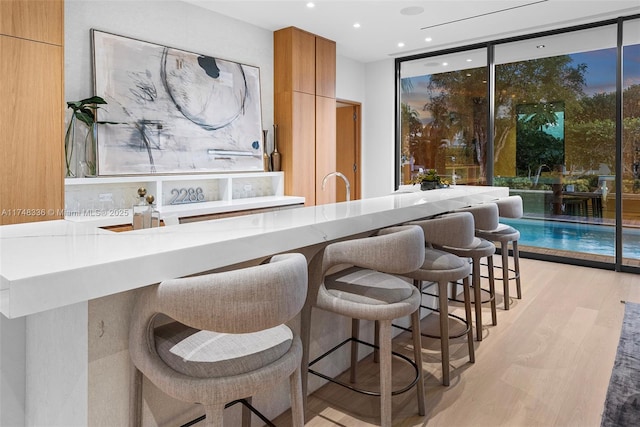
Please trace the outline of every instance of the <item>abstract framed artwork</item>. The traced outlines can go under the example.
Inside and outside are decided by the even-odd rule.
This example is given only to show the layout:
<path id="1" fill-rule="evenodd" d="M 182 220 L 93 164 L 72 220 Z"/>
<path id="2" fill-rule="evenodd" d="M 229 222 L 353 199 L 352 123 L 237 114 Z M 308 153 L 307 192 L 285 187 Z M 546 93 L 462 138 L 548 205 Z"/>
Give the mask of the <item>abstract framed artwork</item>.
<path id="1" fill-rule="evenodd" d="M 263 170 L 263 153 L 259 67 L 247 65 L 91 29 L 95 94 L 104 98 L 107 103 L 98 110 L 97 173 L 103 176 L 148 174 L 196 173 Z"/>

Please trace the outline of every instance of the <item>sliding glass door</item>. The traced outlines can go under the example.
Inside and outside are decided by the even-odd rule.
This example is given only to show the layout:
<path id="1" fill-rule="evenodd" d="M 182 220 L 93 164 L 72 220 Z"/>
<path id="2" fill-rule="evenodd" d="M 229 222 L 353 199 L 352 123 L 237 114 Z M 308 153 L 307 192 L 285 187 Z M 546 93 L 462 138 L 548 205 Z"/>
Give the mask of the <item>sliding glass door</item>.
<path id="1" fill-rule="evenodd" d="M 621 163 L 622 185 L 622 264 L 636 267 L 640 265 L 640 19 L 624 22 L 623 31 L 622 64 L 622 156 Z"/>
<path id="2" fill-rule="evenodd" d="M 530 232 L 523 233 L 521 245 L 543 248 L 545 252 L 570 258 L 587 252 L 595 260 L 613 262 L 615 253 L 615 226 L 616 80 L 617 49 L 616 44 L 617 25 L 601 27 L 501 44 L 495 46 L 495 127 L 494 150 L 495 174 L 494 185 L 510 186 L 512 194 L 519 194 L 523 197 L 526 219 L 519 225 Z"/>
<path id="3" fill-rule="evenodd" d="M 399 183 L 408 185 L 416 175 L 426 169 L 436 169 L 441 177 L 451 183 L 481 185 L 486 183 L 487 129 L 487 97 L 486 48 L 408 61 L 402 65 L 400 102 L 401 110 L 400 132 L 401 138 L 401 161 Z"/>
<path id="4" fill-rule="evenodd" d="M 459 184 L 508 186 L 512 194 L 522 195 L 525 217 L 513 223 L 522 232 L 521 243 L 525 252 L 545 258 L 559 257 L 593 265 L 640 267 L 640 19 L 626 19 L 521 37 L 431 54 L 396 60 L 399 83 L 397 148 L 398 152 L 397 179 L 400 184 L 409 184 L 419 171 L 434 168 L 450 182 Z"/>

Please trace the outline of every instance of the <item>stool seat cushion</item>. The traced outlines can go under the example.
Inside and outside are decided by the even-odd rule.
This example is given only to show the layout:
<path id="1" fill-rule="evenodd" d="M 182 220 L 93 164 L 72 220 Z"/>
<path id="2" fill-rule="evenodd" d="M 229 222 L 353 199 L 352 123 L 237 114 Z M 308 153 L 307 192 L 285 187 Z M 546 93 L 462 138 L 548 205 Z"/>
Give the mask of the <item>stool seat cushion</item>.
<path id="1" fill-rule="evenodd" d="M 442 249 L 463 258 L 481 258 L 493 255 L 495 252 L 495 245 L 491 242 L 483 238 L 475 238 L 472 246 L 462 248 L 447 246 L 442 246 L 441 250 Z"/>
<path id="2" fill-rule="evenodd" d="M 421 269 L 426 270 L 435 271 L 452 270 L 464 267 L 468 265 L 467 261 L 457 256 L 447 252 L 435 249 L 425 251 L 425 259 Z"/>
<path id="3" fill-rule="evenodd" d="M 328 293 L 338 298 L 357 303 L 374 305 L 389 304 L 397 303 L 406 300 L 411 297 L 414 291 L 413 286 L 404 280 L 396 276 L 367 269 L 363 269 L 355 267 L 351 267 L 334 274 L 325 277 L 324 286 Z"/>
<path id="4" fill-rule="evenodd" d="M 155 329 L 155 338 L 156 350 L 161 359 L 173 369 L 185 375 L 198 378 L 225 377 L 243 374 L 259 369 L 272 363 L 287 353 L 291 347 L 293 338 L 293 333 L 285 324 L 254 333 L 234 334 L 221 333 L 195 329 L 178 322 L 172 322 Z"/>
<path id="5" fill-rule="evenodd" d="M 468 276 L 471 272 L 471 266 L 467 260 L 447 252 L 436 249 L 426 249 L 424 262 L 420 269 L 403 275 L 416 280 L 437 282 L 444 281 L 456 281 Z"/>
<path id="6" fill-rule="evenodd" d="M 504 242 L 515 241 L 519 240 L 520 236 L 520 232 L 513 227 L 506 224 L 500 223 L 498 228 L 494 230 L 476 230 L 476 235 L 481 238 L 486 240 Z"/>

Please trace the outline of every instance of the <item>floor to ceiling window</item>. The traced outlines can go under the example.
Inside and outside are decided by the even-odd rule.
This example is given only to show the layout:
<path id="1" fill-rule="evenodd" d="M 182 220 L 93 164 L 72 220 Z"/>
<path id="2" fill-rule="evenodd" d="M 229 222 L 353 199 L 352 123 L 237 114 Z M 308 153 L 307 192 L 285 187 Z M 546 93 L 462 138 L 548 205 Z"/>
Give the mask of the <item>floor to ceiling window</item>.
<path id="1" fill-rule="evenodd" d="M 622 243 L 622 263 L 626 265 L 637 265 L 640 260 L 640 211 L 640 19 L 624 22 L 623 30 L 622 67 L 622 117 L 623 121 L 622 132 Z"/>
<path id="2" fill-rule="evenodd" d="M 622 98 L 617 98 L 618 34 L 620 23 L 612 21 L 581 28 L 501 41 L 454 51 L 397 60 L 400 78 L 398 148 L 400 152 L 399 183 L 410 183 L 414 174 L 424 168 L 435 168 L 441 174 L 460 183 L 508 186 L 513 194 L 522 195 L 526 217 L 515 224 L 522 231 L 521 244 L 534 252 L 607 264 L 640 266 L 640 25 L 637 19 L 624 21 Z M 621 105 L 624 121 L 619 128 L 618 110 Z"/>
<path id="3" fill-rule="evenodd" d="M 521 194 L 527 218 L 517 225 L 531 231 L 523 234 L 522 245 L 552 249 L 565 256 L 582 253 L 604 256 L 611 262 L 615 254 L 615 169 L 616 135 L 615 129 L 616 103 L 617 25 L 594 28 L 501 44 L 495 46 L 495 92 L 494 185 L 509 186 L 513 194 Z"/>
<path id="4" fill-rule="evenodd" d="M 404 62 L 401 71 L 401 157 L 400 180 L 401 184 L 409 184 L 416 175 L 426 169 L 436 169 L 443 178 L 452 183 L 480 185 L 486 183 L 487 123 L 487 110 L 486 49 L 483 48 Z"/>

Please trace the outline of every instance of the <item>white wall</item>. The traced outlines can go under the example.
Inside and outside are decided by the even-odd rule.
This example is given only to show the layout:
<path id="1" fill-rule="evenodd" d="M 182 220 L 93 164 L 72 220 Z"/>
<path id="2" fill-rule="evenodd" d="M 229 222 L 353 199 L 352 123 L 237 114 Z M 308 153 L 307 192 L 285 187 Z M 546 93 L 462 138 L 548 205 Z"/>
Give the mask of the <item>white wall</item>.
<path id="1" fill-rule="evenodd" d="M 167 46 L 260 67 L 263 128 L 272 130 L 273 118 L 273 32 L 182 2 L 167 0 L 159 1 L 65 0 L 65 100 L 73 101 L 93 96 L 90 32 L 92 28 Z"/>
<path id="2" fill-rule="evenodd" d="M 362 157 L 361 176 L 361 198 L 368 198 L 386 195 L 394 190 L 394 80 L 394 63 L 393 59 L 366 64 L 361 63 L 345 57 L 337 56 L 337 64 L 336 99 L 360 102 L 362 107 L 361 153 Z"/>
<path id="3" fill-rule="evenodd" d="M 394 125 L 395 103 L 394 90 L 394 60 L 390 59 L 366 64 L 365 71 L 366 102 L 363 109 L 363 117 L 367 119 L 363 122 L 362 163 L 362 190 L 363 198 L 367 198 L 387 195 L 394 190 L 394 164 L 395 160 Z"/>

